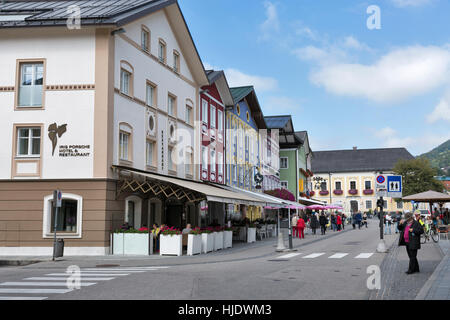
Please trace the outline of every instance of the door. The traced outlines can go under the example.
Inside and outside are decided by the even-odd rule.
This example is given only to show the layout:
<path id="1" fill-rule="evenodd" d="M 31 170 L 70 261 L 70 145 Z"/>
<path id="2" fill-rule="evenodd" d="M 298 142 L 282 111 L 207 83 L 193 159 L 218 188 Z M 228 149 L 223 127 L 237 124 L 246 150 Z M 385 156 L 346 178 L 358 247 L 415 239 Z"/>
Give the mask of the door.
<path id="1" fill-rule="evenodd" d="M 183 206 L 181 205 L 169 205 L 167 206 L 166 217 L 166 225 L 170 227 L 181 228 L 182 224 L 182 220 Z"/>
<path id="2" fill-rule="evenodd" d="M 351 212 L 357 212 L 358 210 L 358 201 L 352 200 L 351 202 L 350 200 Z"/>

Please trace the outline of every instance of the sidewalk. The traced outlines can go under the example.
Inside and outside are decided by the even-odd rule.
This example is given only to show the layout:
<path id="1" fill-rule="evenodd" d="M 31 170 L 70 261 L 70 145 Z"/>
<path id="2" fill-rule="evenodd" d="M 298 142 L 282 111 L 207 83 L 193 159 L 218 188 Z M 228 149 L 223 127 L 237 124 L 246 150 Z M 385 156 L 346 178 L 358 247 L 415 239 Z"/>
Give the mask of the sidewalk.
<path id="1" fill-rule="evenodd" d="M 426 283 L 420 291 L 414 300 L 450 300 L 450 241 L 445 239 L 440 239 L 438 244 L 444 256 L 442 260 Z"/>

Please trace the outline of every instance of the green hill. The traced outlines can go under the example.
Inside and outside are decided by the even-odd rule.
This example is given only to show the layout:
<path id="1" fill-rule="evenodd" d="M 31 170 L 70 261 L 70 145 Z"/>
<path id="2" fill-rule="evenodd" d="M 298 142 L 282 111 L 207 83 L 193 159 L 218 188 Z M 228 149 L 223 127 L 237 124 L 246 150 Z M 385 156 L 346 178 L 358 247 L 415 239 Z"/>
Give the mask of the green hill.
<path id="1" fill-rule="evenodd" d="M 423 154 L 417 157 L 424 157 L 430 160 L 432 166 L 439 169 L 439 175 L 450 175 L 450 140 L 449 140 L 435 148 L 429 152 Z"/>

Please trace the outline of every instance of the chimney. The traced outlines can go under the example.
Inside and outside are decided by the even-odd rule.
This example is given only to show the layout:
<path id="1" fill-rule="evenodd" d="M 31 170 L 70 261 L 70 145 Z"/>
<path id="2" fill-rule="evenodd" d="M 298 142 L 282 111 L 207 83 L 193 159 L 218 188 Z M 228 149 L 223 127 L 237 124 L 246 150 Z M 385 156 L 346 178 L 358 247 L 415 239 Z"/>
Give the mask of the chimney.
<path id="1" fill-rule="evenodd" d="M 354 145 L 353 150 L 357 150 L 357 146 L 355 146 Z"/>

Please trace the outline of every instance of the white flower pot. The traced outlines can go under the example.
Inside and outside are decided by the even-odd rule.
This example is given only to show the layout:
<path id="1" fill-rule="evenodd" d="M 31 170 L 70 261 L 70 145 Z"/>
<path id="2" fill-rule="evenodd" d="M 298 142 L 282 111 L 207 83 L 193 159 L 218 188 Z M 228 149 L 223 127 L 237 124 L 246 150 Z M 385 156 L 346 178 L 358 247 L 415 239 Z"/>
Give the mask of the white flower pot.
<path id="1" fill-rule="evenodd" d="M 223 244 L 224 232 L 215 232 L 214 250 L 215 251 L 223 249 Z"/>
<path id="2" fill-rule="evenodd" d="M 201 234 L 197 235 L 189 234 L 188 236 L 187 255 L 193 256 L 192 255 L 200 254 L 202 250 L 202 236 Z"/>
<path id="3" fill-rule="evenodd" d="M 230 248 L 232 247 L 232 243 L 233 233 L 232 231 L 224 231 L 223 242 L 223 248 Z"/>
<path id="4" fill-rule="evenodd" d="M 149 234 L 133 233 L 113 233 L 113 254 L 115 255 L 119 254 L 120 255 L 149 255 Z"/>
<path id="5" fill-rule="evenodd" d="M 247 228 L 247 242 L 249 243 L 256 242 L 256 228 Z"/>
<path id="6" fill-rule="evenodd" d="M 202 252 L 205 253 L 210 252 L 214 250 L 214 237 L 215 237 L 213 233 L 203 233 L 202 236 Z"/>
<path id="7" fill-rule="evenodd" d="M 165 235 L 161 234 L 160 237 L 160 255 L 172 255 L 181 256 L 182 254 L 182 235 Z"/>

